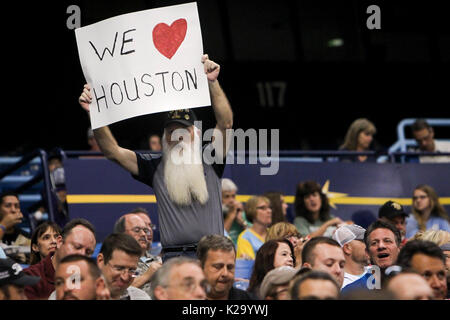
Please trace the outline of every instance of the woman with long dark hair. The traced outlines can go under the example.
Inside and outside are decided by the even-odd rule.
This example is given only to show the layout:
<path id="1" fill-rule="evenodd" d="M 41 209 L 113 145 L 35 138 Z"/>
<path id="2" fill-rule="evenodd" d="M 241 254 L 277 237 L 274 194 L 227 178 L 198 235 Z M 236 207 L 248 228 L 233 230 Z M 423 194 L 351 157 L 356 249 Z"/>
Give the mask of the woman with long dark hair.
<path id="1" fill-rule="evenodd" d="M 323 193 L 319 184 L 314 181 L 307 181 L 298 184 L 295 199 L 295 207 L 296 217 L 294 220 L 294 224 L 302 236 L 309 236 L 310 238 L 320 236 L 331 236 L 337 225 L 344 223 L 340 218 L 332 216 L 329 212 L 330 208 L 329 202 L 327 196 Z"/>
<path id="2" fill-rule="evenodd" d="M 30 265 L 36 264 L 46 257 L 47 255 L 56 251 L 57 242 L 57 238 L 61 235 L 61 230 L 59 226 L 55 223 L 50 221 L 45 221 L 38 226 L 34 231 L 32 235 L 31 244 Z"/>
<path id="3" fill-rule="evenodd" d="M 260 286 L 266 274 L 273 269 L 283 266 L 287 266 L 294 267 L 296 264 L 294 249 L 290 241 L 286 239 L 280 239 L 276 240 L 269 240 L 261 246 L 256 255 L 253 271 L 250 280 L 249 286 L 247 290 L 259 297 L 259 292 Z"/>

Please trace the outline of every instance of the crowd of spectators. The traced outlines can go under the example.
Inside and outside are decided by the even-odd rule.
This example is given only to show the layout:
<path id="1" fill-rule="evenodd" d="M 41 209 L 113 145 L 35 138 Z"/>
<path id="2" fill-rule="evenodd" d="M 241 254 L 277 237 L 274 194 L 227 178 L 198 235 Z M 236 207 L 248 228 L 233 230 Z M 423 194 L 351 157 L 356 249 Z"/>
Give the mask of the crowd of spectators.
<path id="1" fill-rule="evenodd" d="M 448 288 L 450 261 L 450 230 L 449 217 L 431 186 L 418 186 L 413 192 L 412 211 L 409 215 L 400 204 L 391 200 L 379 207 L 378 219 L 365 229 L 351 221 L 344 221 L 321 213 L 322 207 L 329 208 L 327 197 L 323 195 L 316 181 L 299 183 L 295 201 L 296 225 L 285 220 L 272 222 L 272 202 L 265 196 L 254 196 L 245 203 L 245 218 L 249 223 L 238 223 L 242 230 L 235 243 L 229 235 L 212 234 L 202 237 L 196 248 L 197 258 L 182 256 L 172 257 L 163 263 L 160 256 L 151 255 L 154 227 L 146 208 L 135 208 L 118 219 L 110 235 L 103 240 L 99 252 L 92 258 L 96 247 L 95 228 L 88 220 L 72 219 L 62 229 L 55 223 L 48 221 L 41 223 L 29 237 L 30 255 L 26 261 L 23 255 L 1 253 L 0 273 L 7 275 L 1 279 L 0 298 L 11 299 L 104 300 L 108 299 L 135 300 L 193 299 L 234 300 L 373 299 L 371 290 L 378 291 L 376 299 L 448 299 Z M 4 245 L 28 237 L 16 228 L 23 218 L 18 196 L 10 192 L 2 195 L 0 206 L 0 237 Z M 236 265 L 244 259 L 253 261 L 250 276 L 246 279 L 235 278 Z M 231 201 L 227 195 L 231 191 L 224 188 L 222 200 L 225 215 L 239 206 L 235 192 Z M 282 194 L 274 192 L 277 206 L 283 205 Z M 230 224 L 241 218 L 236 211 Z M 316 224 L 308 222 L 307 217 L 316 217 Z M 223 183 L 234 184 L 230 179 L 224 179 Z M 237 285 L 238 281 L 247 283 L 244 287 Z M 80 278 L 73 275 L 76 269 Z"/>

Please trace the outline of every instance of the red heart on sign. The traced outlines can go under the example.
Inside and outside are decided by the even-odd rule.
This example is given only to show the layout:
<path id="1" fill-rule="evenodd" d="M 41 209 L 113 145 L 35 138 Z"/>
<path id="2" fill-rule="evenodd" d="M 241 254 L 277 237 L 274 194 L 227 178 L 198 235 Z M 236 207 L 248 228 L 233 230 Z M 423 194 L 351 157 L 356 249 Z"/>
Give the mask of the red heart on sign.
<path id="1" fill-rule="evenodd" d="M 184 19 L 178 19 L 169 26 L 164 23 L 160 23 L 155 26 L 153 30 L 153 41 L 156 48 L 160 53 L 169 59 L 171 59 L 178 49 L 183 41 L 185 37 L 187 29 L 187 21 Z"/>

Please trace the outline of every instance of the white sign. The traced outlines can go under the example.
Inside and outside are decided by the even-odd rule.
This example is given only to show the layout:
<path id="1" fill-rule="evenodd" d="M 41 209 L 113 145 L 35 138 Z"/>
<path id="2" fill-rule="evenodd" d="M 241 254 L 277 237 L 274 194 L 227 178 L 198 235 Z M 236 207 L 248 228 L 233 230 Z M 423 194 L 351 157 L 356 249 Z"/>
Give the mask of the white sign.
<path id="1" fill-rule="evenodd" d="M 203 50 L 201 31 L 196 2 L 148 10 L 118 16 L 75 30 L 80 60 L 84 75 L 91 88 L 92 102 L 90 106 L 91 125 L 93 129 L 136 116 L 178 109 L 191 108 L 211 105 L 208 83 L 201 61 Z"/>

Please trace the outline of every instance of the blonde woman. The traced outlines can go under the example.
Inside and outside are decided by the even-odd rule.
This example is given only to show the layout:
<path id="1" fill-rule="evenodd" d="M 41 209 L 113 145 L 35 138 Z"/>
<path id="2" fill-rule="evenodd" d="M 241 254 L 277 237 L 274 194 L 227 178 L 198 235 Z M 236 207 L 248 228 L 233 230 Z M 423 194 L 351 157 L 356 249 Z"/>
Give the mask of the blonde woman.
<path id="1" fill-rule="evenodd" d="M 442 230 L 429 230 L 424 232 L 420 231 L 410 240 L 415 240 L 430 241 L 436 244 L 443 250 L 446 261 L 447 277 L 450 277 L 450 272 L 449 274 L 450 266 L 450 232 Z"/>
<path id="2" fill-rule="evenodd" d="M 442 230 L 450 232 L 449 216 L 439 201 L 439 199 L 435 191 L 431 186 L 423 184 L 416 187 L 413 193 L 412 202 L 412 214 L 407 218 L 406 233 L 406 238 L 412 238 L 417 232 L 421 231 L 423 232 L 427 230 Z"/>
<path id="3" fill-rule="evenodd" d="M 238 238 L 237 243 L 237 259 L 245 259 L 254 260 L 257 252 L 261 246 L 265 243 L 268 228 L 272 222 L 272 211 L 270 201 L 268 198 L 261 196 L 254 196 L 248 200 L 245 206 L 245 210 L 247 218 L 252 224 L 252 226 L 241 233 Z"/>
<path id="4" fill-rule="evenodd" d="M 421 232 L 420 231 L 412 238 L 415 240 L 430 241 L 438 245 L 439 246 L 441 246 L 447 243 L 450 243 L 450 232 L 449 232 L 442 230 L 427 230 L 429 231 Z"/>
<path id="5" fill-rule="evenodd" d="M 374 124 L 366 118 L 361 118 L 354 121 L 350 126 L 345 136 L 344 143 L 340 146 L 339 150 L 348 151 L 356 151 L 360 152 L 371 151 L 371 146 L 373 141 L 373 137 L 376 133 L 376 128 Z M 355 157 L 349 156 L 347 157 L 341 157 L 341 161 L 348 161 L 361 162 L 370 161 L 374 162 L 376 160 L 374 157 L 369 159 L 368 156 L 359 156 Z"/>

